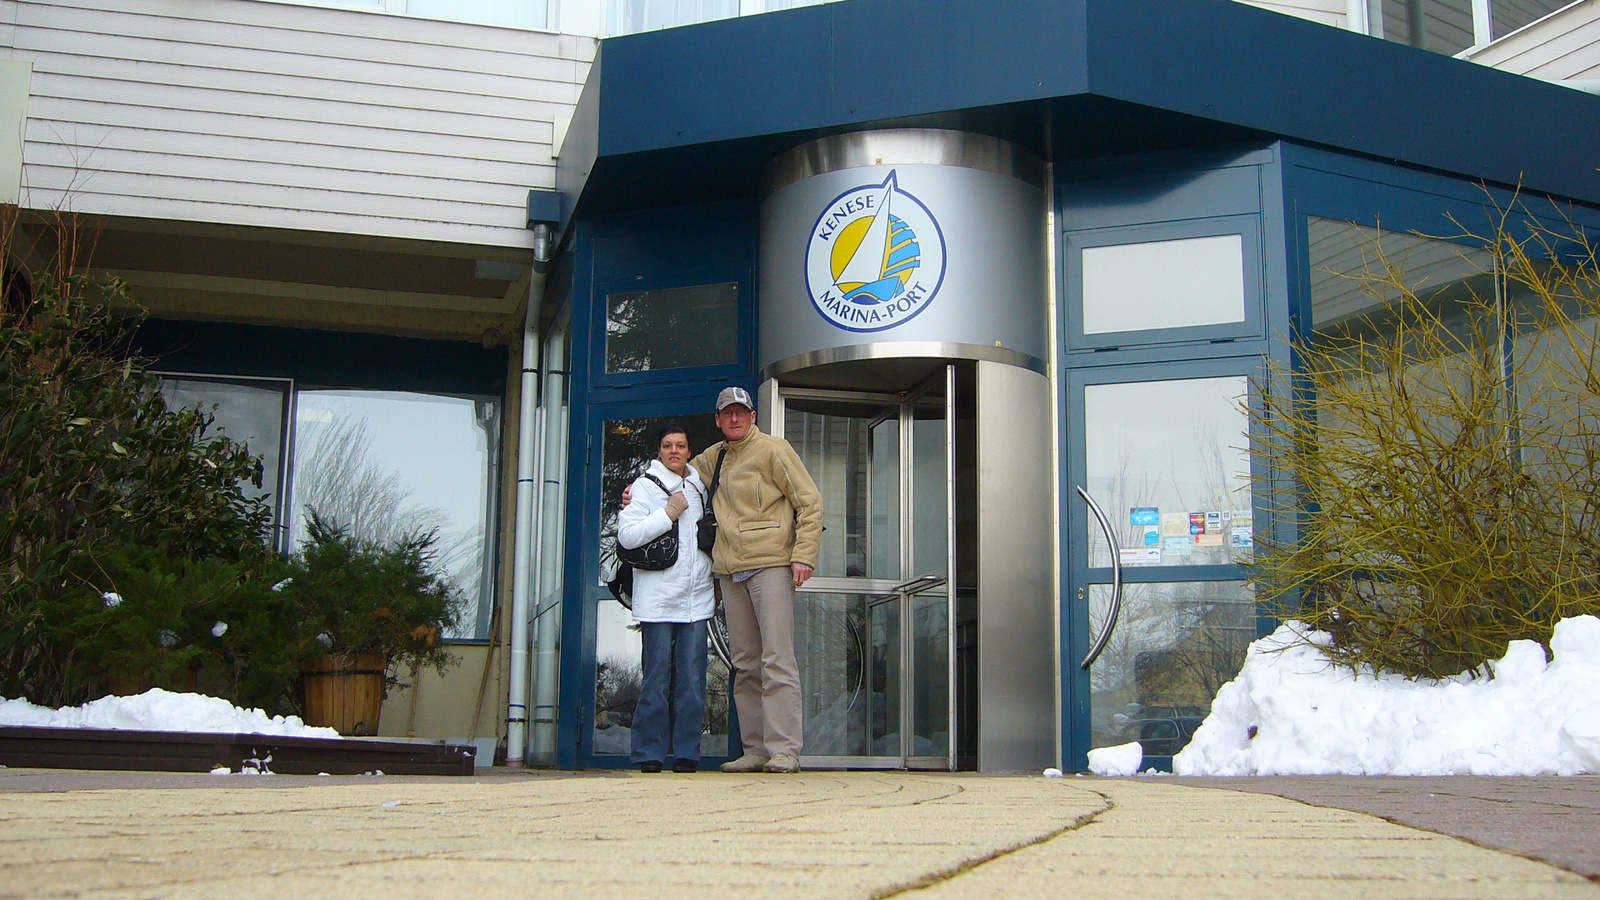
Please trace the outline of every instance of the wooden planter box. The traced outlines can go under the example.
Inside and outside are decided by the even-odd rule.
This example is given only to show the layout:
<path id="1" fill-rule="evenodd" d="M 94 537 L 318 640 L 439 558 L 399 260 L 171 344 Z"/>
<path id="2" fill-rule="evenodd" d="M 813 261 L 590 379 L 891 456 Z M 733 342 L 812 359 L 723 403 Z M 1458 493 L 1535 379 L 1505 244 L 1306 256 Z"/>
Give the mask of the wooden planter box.
<path id="1" fill-rule="evenodd" d="M 345 736 L 368 736 L 376 734 L 383 700 L 387 660 L 383 654 L 329 654 L 314 659 L 304 672 L 305 692 L 304 720 L 308 725 L 332 727 Z"/>

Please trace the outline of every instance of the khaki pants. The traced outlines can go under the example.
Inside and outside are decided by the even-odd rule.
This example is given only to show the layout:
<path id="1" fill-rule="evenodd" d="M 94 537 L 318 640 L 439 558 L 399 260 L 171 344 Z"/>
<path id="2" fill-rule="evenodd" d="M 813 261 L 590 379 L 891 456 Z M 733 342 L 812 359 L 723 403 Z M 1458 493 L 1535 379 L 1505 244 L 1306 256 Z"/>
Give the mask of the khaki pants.
<path id="1" fill-rule="evenodd" d="M 798 756 L 802 745 L 802 712 L 797 663 L 794 648 L 794 593 L 792 569 L 786 566 L 764 568 L 743 583 L 735 583 L 730 576 L 717 575 L 728 626 L 730 653 L 735 671 L 734 698 L 739 720 L 744 753 L 769 758 L 783 752 Z"/>

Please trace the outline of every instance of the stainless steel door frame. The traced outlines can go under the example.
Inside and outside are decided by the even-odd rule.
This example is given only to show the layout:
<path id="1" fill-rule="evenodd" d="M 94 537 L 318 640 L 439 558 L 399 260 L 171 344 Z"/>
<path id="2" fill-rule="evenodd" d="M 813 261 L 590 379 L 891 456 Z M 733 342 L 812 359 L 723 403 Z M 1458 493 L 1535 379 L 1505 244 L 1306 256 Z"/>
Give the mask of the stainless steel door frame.
<path id="1" fill-rule="evenodd" d="M 801 762 L 809 768 L 910 768 L 953 771 L 956 766 L 956 658 L 955 645 L 956 593 L 953 588 L 956 556 L 955 529 L 955 432 L 956 366 L 947 364 L 942 371 L 908 392 L 891 393 L 783 387 L 780 382 L 764 386 L 762 399 L 772 435 L 783 437 L 788 399 L 833 400 L 898 407 L 899 572 L 909 573 L 913 565 L 912 536 L 917 523 L 913 438 L 917 402 L 940 386 L 944 389 L 943 420 L 945 534 L 945 576 L 921 572 L 908 580 L 813 576 L 796 594 L 823 593 L 881 596 L 896 603 L 899 616 L 899 754 L 876 756 L 804 755 Z M 947 752 L 942 756 L 915 756 L 910 753 L 914 739 L 913 687 L 919 677 L 914 635 L 914 597 L 937 587 L 945 587 L 945 691 Z"/>

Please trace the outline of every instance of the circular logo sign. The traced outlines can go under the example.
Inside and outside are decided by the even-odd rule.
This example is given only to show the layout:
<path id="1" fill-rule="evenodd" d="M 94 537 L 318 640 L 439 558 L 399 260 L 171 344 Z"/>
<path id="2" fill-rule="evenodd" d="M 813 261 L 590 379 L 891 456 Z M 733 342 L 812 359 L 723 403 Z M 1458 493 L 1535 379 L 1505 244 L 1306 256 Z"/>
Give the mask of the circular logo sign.
<path id="1" fill-rule="evenodd" d="M 837 327 L 856 332 L 879 332 L 906 322 L 930 305 L 945 275 L 945 243 L 933 214 L 915 197 L 899 188 L 895 170 L 880 184 L 867 184 L 847 190 L 828 204 L 811 230 L 805 261 L 807 292 L 818 312 Z"/>

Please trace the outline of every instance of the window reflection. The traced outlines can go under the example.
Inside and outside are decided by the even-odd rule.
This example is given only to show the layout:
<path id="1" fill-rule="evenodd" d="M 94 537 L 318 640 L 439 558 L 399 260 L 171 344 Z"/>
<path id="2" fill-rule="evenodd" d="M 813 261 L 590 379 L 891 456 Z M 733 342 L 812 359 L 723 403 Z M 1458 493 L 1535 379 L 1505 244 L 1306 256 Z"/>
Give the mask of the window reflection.
<path id="1" fill-rule="evenodd" d="M 598 600 L 596 628 L 596 689 L 592 753 L 628 755 L 631 748 L 631 727 L 640 687 L 641 643 L 629 610 L 608 596 Z M 659 427 L 673 420 L 684 426 L 694 455 L 722 438 L 710 413 L 606 420 L 602 445 L 602 483 L 600 499 L 601 547 L 599 588 L 616 569 L 615 539 L 621 494 L 657 456 Z M 728 749 L 728 709 L 731 672 L 708 644 L 707 695 L 701 750 L 703 756 L 726 756 Z"/>
<path id="2" fill-rule="evenodd" d="M 465 601 L 458 625 L 444 636 L 454 639 L 485 639 L 493 603 L 492 536 L 495 532 L 493 492 L 499 435 L 499 402 L 495 399 L 402 392 L 339 390 L 302 390 L 297 398 L 293 493 L 290 527 L 290 547 L 298 547 L 306 538 L 309 512 L 366 540 L 388 545 L 416 531 L 437 530 L 436 566 Z"/>
<path id="3" fill-rule="evenodd" d="M 831 577 L 899 578 L 901 570 L 900 493 L 900 406 L 789 397 L 786 401 L 782 436 L 793 446 L 823 495 L 824 525 L 816 575 Z M 930 507 L 928 521 L 939 518 Z"/>
<path id="4" fill-rule="evenodd" d="M 249 452 L 262 458 L 263 470 L 261 487 L 247 483 L 242 486 L 246 496 L 266 499 L 277 521 L 280 513 L 280 491 L 284 436 L 292 384 L 286 380 L 201 377 L 185 375 L 168 375 L 160 378 L 160 390 L 170 409 L 198 407 L 214 416 L 213 433 L 246 445 Z"/>
<path id="5" fill-rule="evenodd" d="M 1385 277 L 1397 278 L 1418 296 L 1442 310 L 1453 300 L 1477 290 L 1481 296 L 1493 296 L 1493 287 L 1487 280 L 1495 265 L 1489 251 L 1437 239 L 1351 224 L 1347 222 L 1311 217 L 1307 218 L 1312 327 L 1321 340 L 1336 335 L 1341 339 L 1359 339 L 1362 329 L 1374 324 L 1363 321 L 1399 298 L 1399 290 L 1382 282 Z"/>
<path id="6" fill-rule="evenodd" d="M 1186 745 L 1207 713 L 1218 690 L 1240 672 L 1249 643 L 1257 637 L 1255 597 L 1247 582 L 1146 583 L 1124 585 L 1123 604 L 1118 626 L 1090 672 L 1092 746 L 1114 746 L 1138 740 L 1147 756 L 1170 756 Z M 1091 630 L 1098 628 L 1109 610 L 1110 585 L 1090 585 Z"/>
<path id="7" fill-rule="evenodd" d="M 1124 566 L 1225 564 L 1243 562 L 1253 553 L 1253 521 L 1246 398 L 1249 387 L 1245 375 L 1210 378 L 1090 385 L 1085 390 L 1087 489 L 1113 522 Z M 1087 532 L 1091 567 L 1110 566 L 1110 550 L 1099 527 L 1092 524 Z"/>
<path id="8" fill-rule="evenodd" d="M 696 366 L 731 365 L 738 361 L 738 286 L 735 282 L 673 289 L 607 294 L 606 372 L 623 373 Z"/>
<path id="9" fill-rule="evenodd" d="M 592 753 L 627 756 L 631 750 L 631 728 L 642 685 L 641 663 L 642 645 L 639 633 L 631 628 L 632 614 L 616 600 L 606 598 L 599 601 L 597 611 L 595 701 Z M 731 680 L 731 671 L 708 644 L 706 696 L 701 742 L 702 757 L 728 756 L 729 707 Z"/>

